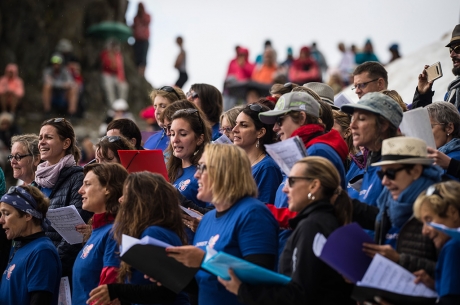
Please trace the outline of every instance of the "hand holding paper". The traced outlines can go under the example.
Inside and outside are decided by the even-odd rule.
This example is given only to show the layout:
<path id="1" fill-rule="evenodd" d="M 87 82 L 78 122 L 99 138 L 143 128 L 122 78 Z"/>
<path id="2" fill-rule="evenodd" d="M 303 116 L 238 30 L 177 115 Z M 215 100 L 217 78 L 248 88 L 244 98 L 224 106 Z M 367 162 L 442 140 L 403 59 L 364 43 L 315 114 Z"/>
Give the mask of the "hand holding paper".
<path id="1" fill-rule="evenodd" d="M 204 251 L 194 246 L 181 246 L 179 247 L 170 247 L 166 248 L 167 255 L 175 259 L 181 263 L 188 267 L 196 268 L 200 267 L 202 260 L 205 255 Z"/>

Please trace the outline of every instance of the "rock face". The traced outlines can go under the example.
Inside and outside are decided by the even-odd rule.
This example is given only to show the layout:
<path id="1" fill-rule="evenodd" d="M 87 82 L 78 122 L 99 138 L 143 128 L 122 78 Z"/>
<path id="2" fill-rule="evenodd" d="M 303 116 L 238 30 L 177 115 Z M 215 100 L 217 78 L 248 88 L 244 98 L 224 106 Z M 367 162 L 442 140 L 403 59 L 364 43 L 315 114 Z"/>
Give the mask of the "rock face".
<path id="1" fill-rule="evenodd" d="M 25 96 L 22 101 L 20 116 L 34 121 L 40 121 L 41 117 L 37 114 L 42 113 L 42 75 L 44 68 L 48 66 L 51 55 L 55 50 L 56 45 L 61 38 L 66 38 L 72 42 L 75 55 L 80 59 L 85 86 L 84 98 L 87 111 L 94 117 L 103 118 L 107 109 L 100 80 L 99 65 L 99 54 L 104 46 L 104 41 L 85 36 L 87 28 L 94 24 L 104 21 L 116 21 L 125 22 L 124 18 L 127 6 L 127 0 L 20 0 L 16 1 L 0 1 L 0 75 L 3 75 L 4 68 L 8 63 L 13 62 L 18 64 L 20 77 L 24 80 L 25 88 Z M 144 77 L 138 75 L 134 62 L 132 47 L 126 43 L 122 43 L 122 50 L 124 57 L 126 79 L 130 86 L 128 103 L 132 112 L 136 114 L 142 108 L 150 104 L 148 96 L 151 86 L 146 81 Z M 35 130 L 29 130 L 28 126 L 22 126 L 24 131 L 30 131 L 37 132 L 35 123 Z"/>

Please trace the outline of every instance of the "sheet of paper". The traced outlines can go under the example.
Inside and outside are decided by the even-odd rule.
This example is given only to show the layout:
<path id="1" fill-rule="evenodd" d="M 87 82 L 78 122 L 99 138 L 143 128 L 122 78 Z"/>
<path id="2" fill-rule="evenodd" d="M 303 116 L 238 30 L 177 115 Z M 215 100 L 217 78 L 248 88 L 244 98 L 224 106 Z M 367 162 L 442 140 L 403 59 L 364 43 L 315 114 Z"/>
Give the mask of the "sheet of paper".
<path id="1" fill-rule="evenodd" d="M 191 217 L 201 219 L 202 217 L 203 216 L 195 212 L 180 205 L 180 208 Z"/>
<path id="2" fill-rule="evenodd" d="M 327 240 L 323 234 L 319 233 L 318 232 L 315 236 L 313 244 L 313 251 L 316 256 L 319 257 L 321 254 L 325 244 L 326 244 Z"/>
<path id="3" fill-rule="evenodd" d="M 171 245 L 149 236 L 145 236 L 141 239 L 140 240 L 136 238 L 123 234 L 122 235 L 122 243 L 120 247 L 120 256 L 122 256 L 133 246 L 138 244 L 143 245 L 152 245 L 161 247 L 165 248 L 169 247 L 173 247 Z"/>
<path id="4" fill-rule="evenodd" d="M 75 229 L 76 225 L 86 224 L 85 223 L 78 212 L 74 205 L 69 206 L 55 209 L 50 209 L 48 210 L 46 218 L 51 222 L 51 226 L 70 244 L 75 244 L 82 243 L 83 239 L 83 235 Z"/>
<path id="5" fill-rule="evenodd" d="M 214 141 L 213 142 L 213 143 L 220 144 L 233 144 L 233 143 L 225 134 L 221 134 L 223 135 L 219 137 L 219 138 Z"/>
<path id="6" fill-rule="evenodd" d="M 267 153 L 271 156 L 285 174 L 289 175 L 291 169 L 296 162 L 306 156 L 306 150 L 303 143 L 300 138 L 298 136 L 279 142 L 273 144 L 265 145 Z"/>
<path id="7" fill-rule="evenodd" d="M 414 296 L 433 297 L 437 296 L 436 292 L 430 289 L 421 283 L 417 284 L 414 283 L 415 277 L 412 273 L 390 260 L 378 254 L 374 256 L 374 257 L 369 267 L 362 280 L 357 285 L 377 288 L 388 291 L 401 294 Z"/>
<path id="8" fill-rule="evenodd" d="M 403 114 L 403 118 L 400 127 L 402 134 L 409 137 L 413 137 L 424 140 L 429 147 L 436 148 L 436 146 L 430 123 L 429 115 L 427 109 L 423 108 L 415 108 L 417 109 L 407 111 Z"/>
<path id="9" fill-rule="evenodd" d="M 340 108 L 340 107 L 344 105 L 345 105 L 353 103 L 343 94 L 338 94 L 334 99 L 334 105 Z"/>
<path id="10" fill-rule="evenodd" d="M 62 277 L 60 283 L 58 301 L 58 305 L 71 305 L 71 296 L 70 285 L 68 277 L 66 276 L 67 277 Z"/>

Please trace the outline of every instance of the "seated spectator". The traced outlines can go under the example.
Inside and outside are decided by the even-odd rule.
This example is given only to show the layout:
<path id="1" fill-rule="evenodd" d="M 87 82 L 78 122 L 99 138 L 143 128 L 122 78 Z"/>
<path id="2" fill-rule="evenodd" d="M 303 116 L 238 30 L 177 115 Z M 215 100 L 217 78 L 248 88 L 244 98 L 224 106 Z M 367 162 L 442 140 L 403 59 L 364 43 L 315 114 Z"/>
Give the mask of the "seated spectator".
<path id="1" fill-rule="evenodd" d="M 229 65 L 226 78 L 226 81 L 232 80 L 241 81 L 245 81 L 250 79 L 254 69 L 254 64 L 249 62 L 249 53 L 248 49 L 239 46 L 236 48 L 237 56 L 235 59 L 232 59 Z"/>
<path id="2" fill-rule="evenodd" d="M 118 99 L 128 100 L 128 91 L 129 87 L 127 82 L 126 82 L 124 70 L 123 56 L 120 49 L 120 44 L 115 40 L 109 40 L 106 45 L 106 49 L 101 52 L 100 56 L 102 67 L 102 82 L 106 95 L 108 105 L 110 105 Z"/>
<path id="3" fill-rule="evenodd" d="M 355 55 L 355 61 L 357 65 L 359 65 L 365 62 L 371 61 L 375 62 L 379 62 L 378 58 L 377 57 L 374 53 L 373 47 L 372 43 L 370 39 L 368 39 L 365 44 L 364 48 L 362 52 Z"/>
<path id="4" fill-rule="evenodd" d="M 24 88 L 22 79 L 18 75 L 18 68 L 16 64 L 11 64 L 6 65 L 5 71 L 5 75 L 0 78 L 0 102 L 1 112 L 9 112 L 14 115 L 16 111 L 17 106 L 20 100 L 24 95 Z"/>
<path id="5" fill-rule="evenodd" d="M 256 82 L 264 84 L 273 84 L 275 75 L 277 72 L 276 53 L 272 48 L 266 48 L 263 54 L 263 62 L 255 67 L 252 74 L 251 79 Z"/>
<path id="6" fill-rule="evenodd" d="M 60 111 L 65 111 L 67 108 L 67 114 L 72 115 L 76 113 L 77 109 L 77 86 L 76 86 L 72 76 L 67 68 L 63 64 L 63 56 L 56 52 L 51 58 L 51 67 L 45 69 L 44 74 L 44 85 L 42 95 L 45 115 L 49 115 L 51 111 L 51 107 L 56 108 Z"/>
<path id="7" fill-rule="evenodd" d="M 108 110 L 107 113 L 106 117 L 105 122 L 100 125 L 99 130 L 99 134 L 103 136 L 106 132 L 107 125 L 111 122 L 115 120 L 122 119 L 129 119 L 133 121 L 134 121 L 134 117 L 132 113 L 130 112 L 129 111 L 129 106 L 128 104 L 125 100 L 121 99 L 117 99 L 112 105 L 111 109 Z"/>
<path id="8" fill-rule="evenodd" d="M 389 50 L 391 54 L 391 58 L 389 62 L 390 63 L 397 59 L 401 58 L 401 55 L 399 53 L 399 45 L 395 43 L 390 46 Z"/>
<path id="9" fill-rule="evenodd" d="M 292 82 L 302 84 L 310 82 L 321 82 L 321 72 L 316 62 L 310 55 L 310 48 L 305 46 L 301 48 L 300 57 L 293 62 L 289 71 L 289 80 Z"/>

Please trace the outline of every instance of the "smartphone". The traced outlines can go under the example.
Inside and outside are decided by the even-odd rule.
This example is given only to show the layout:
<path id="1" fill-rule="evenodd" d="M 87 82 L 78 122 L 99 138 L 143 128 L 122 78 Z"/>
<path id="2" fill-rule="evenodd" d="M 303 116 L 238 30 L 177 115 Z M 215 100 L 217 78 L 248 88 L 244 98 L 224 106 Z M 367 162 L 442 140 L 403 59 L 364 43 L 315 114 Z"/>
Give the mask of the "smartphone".
<path id="1" fill-rule="evenodd" d="M 427 78 L 428 82 L 431 82 L 443 76 L 440 62 L 438 62 L 430 66 L 425 70 L 427 73 Z"/>

